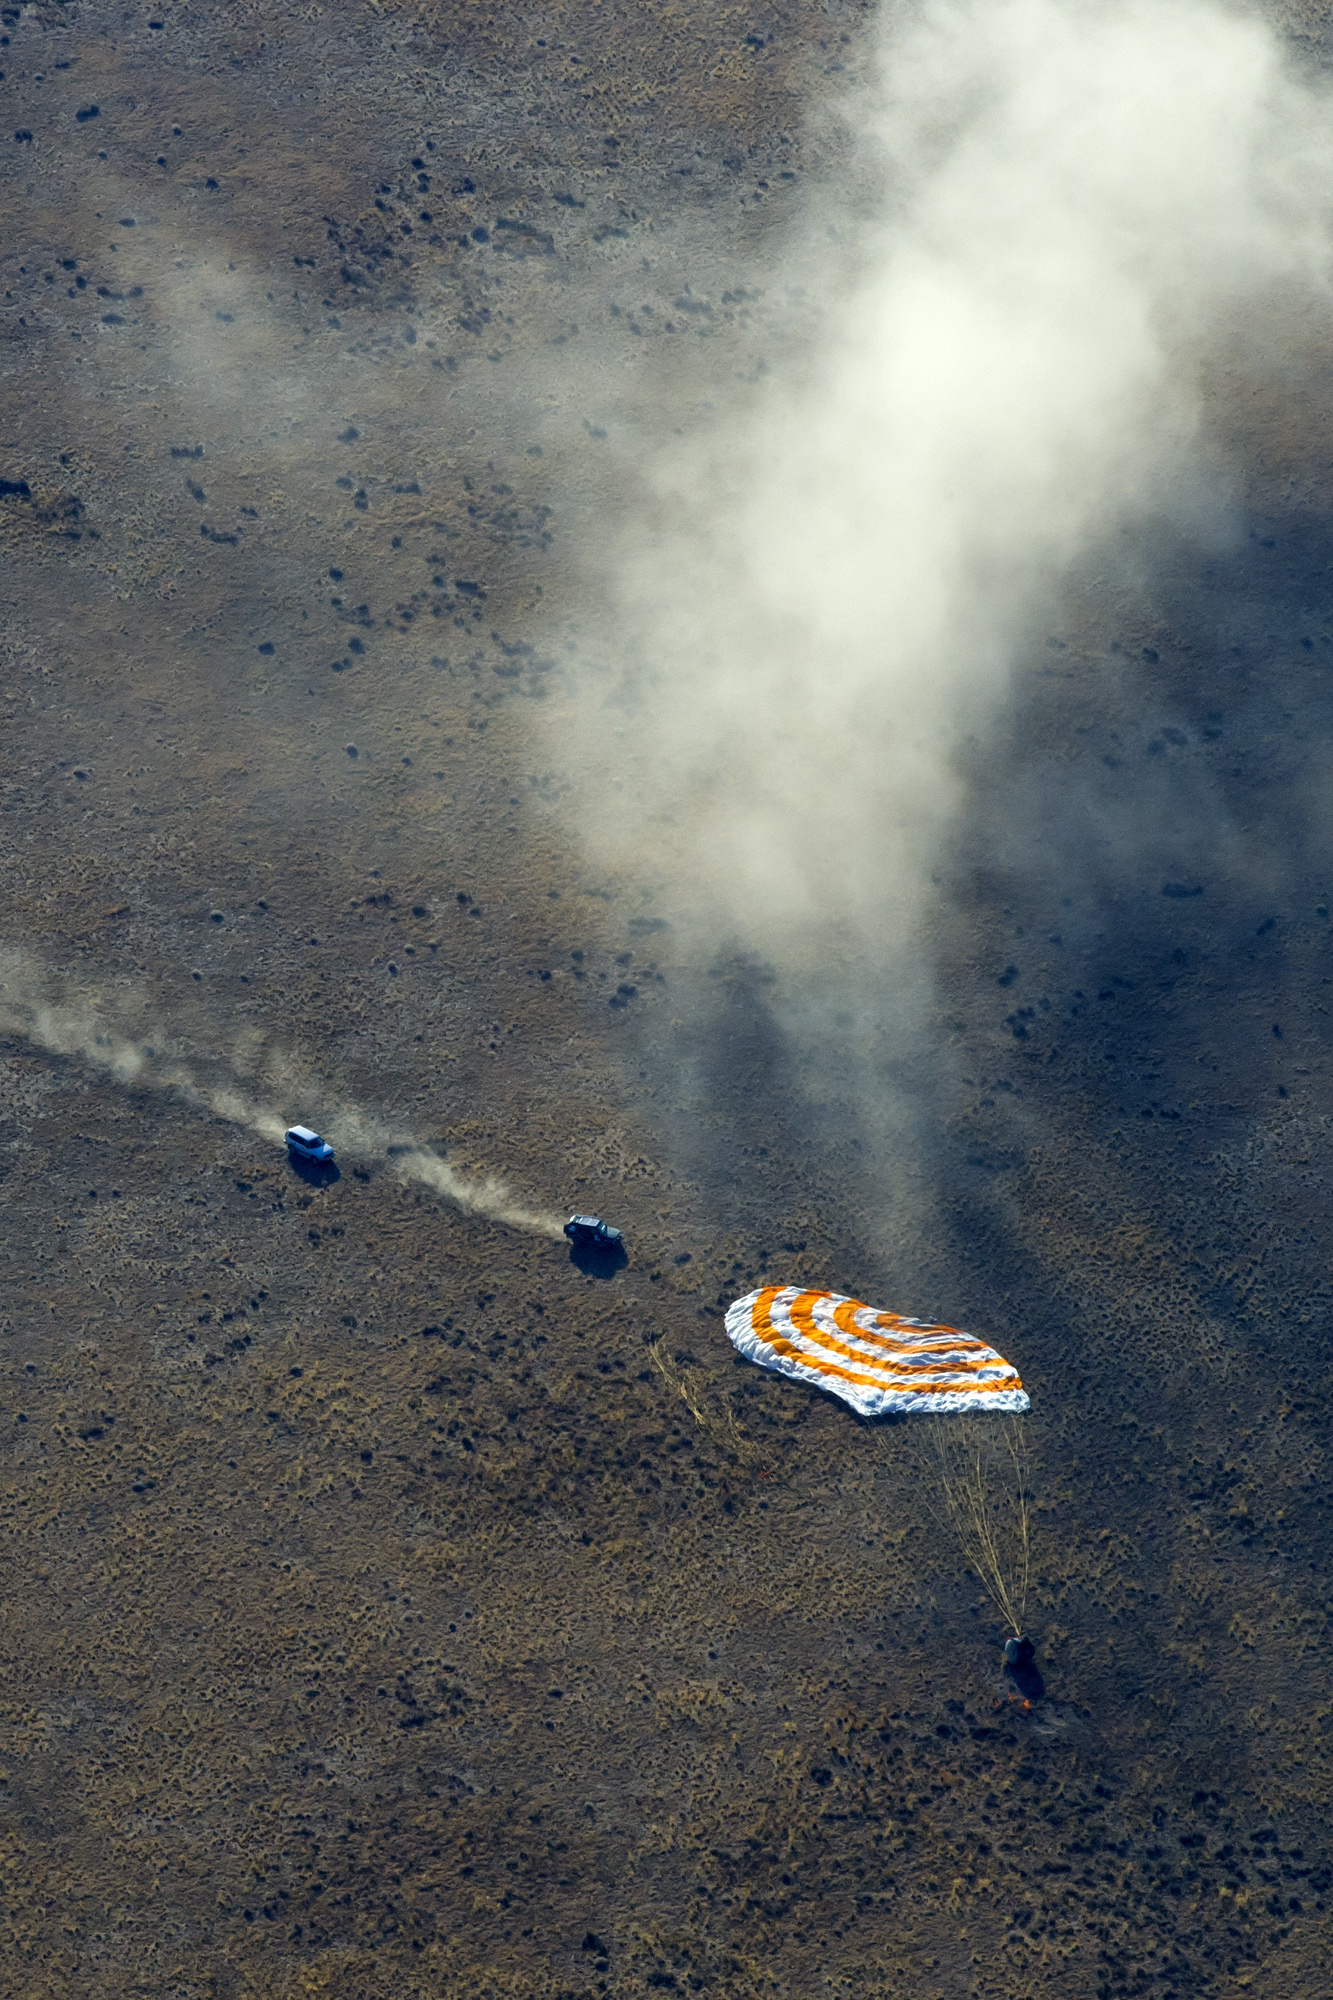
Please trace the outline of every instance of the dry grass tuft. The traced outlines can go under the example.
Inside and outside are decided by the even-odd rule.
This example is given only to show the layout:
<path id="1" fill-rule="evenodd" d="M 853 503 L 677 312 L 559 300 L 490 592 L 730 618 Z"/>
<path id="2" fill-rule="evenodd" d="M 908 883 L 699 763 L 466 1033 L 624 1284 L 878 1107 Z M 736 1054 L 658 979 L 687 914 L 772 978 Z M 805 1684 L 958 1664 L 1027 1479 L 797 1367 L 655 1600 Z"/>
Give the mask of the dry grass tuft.
<path id="1" fill-rule="evenodd" d="M 649 1344 L 648 1351 L 653 1364 L 669 1388 L 683 1400 L 701 1430 L 716 1437 L 744 1465 L 756 1470 L 768 1465 L 768 1455 L 742 1430 L 732 1405 L 722 1393 L 711 1387 L 702 1371 L 676 1362 L 661 1339 Z"/>

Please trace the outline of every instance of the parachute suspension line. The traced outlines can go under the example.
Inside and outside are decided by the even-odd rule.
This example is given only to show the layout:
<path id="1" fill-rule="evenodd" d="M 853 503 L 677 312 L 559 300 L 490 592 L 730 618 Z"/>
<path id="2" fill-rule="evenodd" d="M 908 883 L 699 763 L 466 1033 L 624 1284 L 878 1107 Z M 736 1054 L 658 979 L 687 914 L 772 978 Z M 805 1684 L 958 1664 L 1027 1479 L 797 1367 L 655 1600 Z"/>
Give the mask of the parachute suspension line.
<path id="1" fill-rule="evenodd" d="M 1003 1619 L 1017 1637 L 1022 1637 L 1031 1568 L 1031 1548 L 1028 1480 L 1030 1459 L 1025 1431 L 1017 1415 L 980 1424 L 965 1419 L 939 1420 L 930 1426 L 939 1479 L 940 1509 L 931 1509 L 955 1535 L 966 1562 Z"/>

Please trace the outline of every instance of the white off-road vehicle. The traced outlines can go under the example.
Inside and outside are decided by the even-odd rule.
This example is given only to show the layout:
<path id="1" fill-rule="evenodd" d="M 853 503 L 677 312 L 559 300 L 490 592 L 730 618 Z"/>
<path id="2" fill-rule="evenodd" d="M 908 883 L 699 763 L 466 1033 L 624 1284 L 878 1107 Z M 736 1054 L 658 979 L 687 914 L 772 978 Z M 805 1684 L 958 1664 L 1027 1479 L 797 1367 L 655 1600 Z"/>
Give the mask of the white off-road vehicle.
<path id="1" fill-rule="evenodd" d="M 285 1132 L 285 1142 L 291 1157 L 322 1166 L 331 1166 L 334 1162 L 334 1149 L 315 1130 L 299 1125 L 294 1125 Z"/>

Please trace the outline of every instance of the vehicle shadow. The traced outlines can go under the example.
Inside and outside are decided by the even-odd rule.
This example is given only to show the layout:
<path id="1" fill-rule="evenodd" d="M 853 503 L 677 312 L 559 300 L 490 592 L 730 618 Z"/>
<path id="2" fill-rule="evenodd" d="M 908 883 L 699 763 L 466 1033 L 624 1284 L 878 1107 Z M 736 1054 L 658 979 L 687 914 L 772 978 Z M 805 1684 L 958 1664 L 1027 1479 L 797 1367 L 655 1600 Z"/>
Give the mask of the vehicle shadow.
<path id="1" fill-rule="evenodd" d="M 341 1179 L 341 1174 L 336 1162 L 320 1163 L 305 1159 L 290 1152 L 288 1158 L 290 1168 L 294 1175 L 309 1186 L 321 1187 L 331 1185 Z"/>
<path id="2" fill-rule="evenodd" d="M 623 1244 L 603 1246 L 572 1244 L 569 1253 L 569 1262 L 586 1275 L 603 1280 L 609 1280 L 626 1267 L 629 1260 Z"/>

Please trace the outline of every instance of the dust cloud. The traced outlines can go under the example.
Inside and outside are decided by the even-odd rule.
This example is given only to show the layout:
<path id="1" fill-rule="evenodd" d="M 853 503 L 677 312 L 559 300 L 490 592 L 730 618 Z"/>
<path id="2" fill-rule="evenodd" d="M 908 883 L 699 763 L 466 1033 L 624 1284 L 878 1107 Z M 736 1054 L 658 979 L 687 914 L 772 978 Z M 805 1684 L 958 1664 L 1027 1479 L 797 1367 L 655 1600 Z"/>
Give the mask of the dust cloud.
<path id="1" fill-rule="evenodd" d="M 681 924 L 823 980 L 851 954 L 883 990 L 906 991 L 937 868 L 967 800 L 963 765 L 1003 706 L 1015 672 L 1081 577 L 1119 563 L 1161 526 L 1221 549 L 1231 532 L 1229 476 L 1208 419 L 1210 389 L 1223 367 L 1281 368 L 1327 290 L 1333 167 L 1326 93 L 1302 80 L 1263 20 L 1195 0 L 1091 6 L 1072 0 L 933 3 L 887 15 L 872 79 L 846 101 L 845 181 L 811 194 L 811 228 L 764 270 L 737 269 L 730 280 L 794 299 L 802 330 L 766 375 L 733 389 L 665 449 L 677 411 L 633 445 L 643 459 L 638 498 L 602 560 L 604 674 L 590 673 L 562 717 L 573 744 L 591 745 L 577 808 L 591 851 Z"/>
<path id="2" fill-rule="evenodd" d="M 54 1054 L 70 1057 L 104 1071 L 124 1085 L 166 1093 L 281 1146 L 289 1119 L 247 1093 L 242 1079 L 228 1075 L 229 1057 L 218 1054 L 181 1055 L 156 1023 L 147 1041 L 142 1020 L 136 1037 L 128 1033 L 127 1016 L 146 1004 L 130 992 L 112 1000 L 63 988 L 27 954 L 9 950 L 0 956 L 0 1032 L 17 1036 Z M 563 1240 L 561 1217 L 526 1207 L 498 1178 L 465 1176 L 406 1133 L 352 1104 L 334 1101 L 320 1117 L 324 1134 L 344 1158 L 388 1162 L 400 1179 L 427 1187 L 467 1213 L 555 1241 Z M 288 1070 L 277 1051 L 246 1051 L 247 1067 L 261 1067 L 275 1078 Z M 328 1092 L 308 1078 L 287 1077 L 295 1101 L 328 1101 Z"/>

